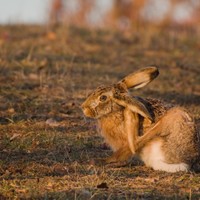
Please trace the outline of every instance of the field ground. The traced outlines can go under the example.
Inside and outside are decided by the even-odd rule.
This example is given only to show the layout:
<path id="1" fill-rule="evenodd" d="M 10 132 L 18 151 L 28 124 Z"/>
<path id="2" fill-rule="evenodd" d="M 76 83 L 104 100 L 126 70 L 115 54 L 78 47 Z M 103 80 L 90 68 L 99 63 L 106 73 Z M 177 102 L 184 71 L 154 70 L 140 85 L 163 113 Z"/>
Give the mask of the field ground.
<path id="1" fill-rule="evenodd" d="M 84 118 L 79 106 L 84 100 L 87 94 L 99 85 L 113 83 L 129 73 L 144 66 L 155 65 L 159 67 L 160 71 L 159 77 L 145 88 L 131 93 L 145 97 L 154 97 L 186 107 L 193 115 L 199 125 L 200 121 L 200 34 L 194 31 L 184 31 L 169 29 L 163 30 L 147 28 L 136 31 L 130 34 L 125 34 L 116 31 L 94 30 L 73 27 L 69 28 L 59 27 L 52 32 L 43 27 L 27 26 L 9 26 L 0 28 L 0 199 L 133 199 L 200 199 L 200 173 L 196 172 L 180 173 L 171 174 L 152 170 L 144 166 L 139 161 L 133 161 L 129 166 L 118 168 L 90 165 L 90 160 L 95 158 L 108 156 L 111 152 L 97 133 L 95 127 L 95 122 Z"/>

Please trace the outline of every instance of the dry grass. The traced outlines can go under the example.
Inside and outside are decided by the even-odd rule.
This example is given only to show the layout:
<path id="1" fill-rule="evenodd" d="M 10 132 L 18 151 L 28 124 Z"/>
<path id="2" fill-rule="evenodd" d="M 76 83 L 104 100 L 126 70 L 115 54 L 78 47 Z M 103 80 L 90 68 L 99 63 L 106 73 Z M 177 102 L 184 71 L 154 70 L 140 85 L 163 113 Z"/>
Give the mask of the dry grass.
<path id="1" fill-rule="evenodd" d="M 159 66 L 161 74 L 158 79 L 144 89 L 135 91 L 135 95 L 156 97 L 187 107 L 194 116 L 198 124 L 200 120 L 200 58 L 199 54 L 200 46 L 199 35 L 193 31 L 181 32 L 174 30 L 155 30 L 150 28 L 124 35 L 122 33 L 103 30 L 94 30 L 60 27 L 51 32 L 42 27 L 12 26 L 8 27 L 0 27 L 0 146 L 0 199 L 83 199 L 200 199 L 200 174 L 195 172 L 170 174 L 151 170 L 135 160 L 129 166 L 121 168 L 114 168 L 103 166 L 94 166 L 89 164 L 91 159 L 98 157 L 104 157 L 112 154 L 95 131 L 95 122 L 91 120 L 85 120 L 79 107 L 89 92 L 101 84 L 112 83 L 140 67 L 154 64 Z"/>

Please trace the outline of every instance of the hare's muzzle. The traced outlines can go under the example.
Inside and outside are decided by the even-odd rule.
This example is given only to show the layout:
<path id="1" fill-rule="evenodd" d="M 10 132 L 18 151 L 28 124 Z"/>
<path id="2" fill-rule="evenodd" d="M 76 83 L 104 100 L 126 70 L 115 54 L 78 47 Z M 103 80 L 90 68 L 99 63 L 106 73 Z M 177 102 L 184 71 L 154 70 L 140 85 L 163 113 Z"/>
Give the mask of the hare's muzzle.
<path id="1" fill-rule="evenodd" d="M 82 103 L 81 108 L 83 112 L 86 117 L 95 118 L 95 111 L 93 111 L 90 107 L 86 106 L 83 104 Z"/>

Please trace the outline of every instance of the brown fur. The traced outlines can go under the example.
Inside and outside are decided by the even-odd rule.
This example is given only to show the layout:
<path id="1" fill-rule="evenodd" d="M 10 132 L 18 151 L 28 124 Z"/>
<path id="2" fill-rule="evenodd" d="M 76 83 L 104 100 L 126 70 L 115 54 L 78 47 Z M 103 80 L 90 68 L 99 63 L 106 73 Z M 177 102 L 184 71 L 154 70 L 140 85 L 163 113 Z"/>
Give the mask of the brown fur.
<path id="1" fill-rule="evenodd" d="M 154 79 L 158 74 L 157 68 L 153 67 L 149 67 L 129 75 L 117 84 L 108 87 L 104 86 L 99 88 L 90 95 L 82 105 L 82 108 L 85 115 L 97 119 L 100 132 L 114 152 L 112 156 L 106 159 L 106 163 L 118 163 L 120 166 L 122 162 L 129 160 L 132 156 L 136 154 L 142 157 L 147 147 L 152 148 L 155 142 L 160 142 L 162 151 L 164 155 L 164 162 L 173 164 L 182 163 L 191 166 L 197 159 L 199 155 L 199 145 L 197 129 L 193 120 L 182 107 L 174 107 L 171 105 L 165 104 L 158 100 L 149 98 L 145 99 L 138 97 L 131 97 L 128 93 L 127 88 L 139 88 L 144 86 Z"/>

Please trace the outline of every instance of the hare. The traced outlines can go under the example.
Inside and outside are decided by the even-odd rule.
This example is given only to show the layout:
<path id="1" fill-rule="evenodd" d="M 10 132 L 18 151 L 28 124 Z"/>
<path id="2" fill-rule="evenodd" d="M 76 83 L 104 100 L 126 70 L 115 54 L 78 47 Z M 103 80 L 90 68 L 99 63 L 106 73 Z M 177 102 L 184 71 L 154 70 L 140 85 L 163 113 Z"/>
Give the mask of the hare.
<path id="1" fill-rule="evenodd" d="M 154 169 L 169 172 L 188 171 L 193 164 L 199 157 L 199 139 L 197 129 L 193 120 L 183 108 L 169 105 L 162 102 L 156 99 L 135 97 L 131 97 L 127 90 L 131 88 L 137 89 L 143 87 L 157 77 L 159 73 L 158 69 L 155 67 L 147 67 L 129 75 L 117 83 L 109 86 L 102 86 L 98 88 L 92 93 L 88 97 L 81 106 L 85 116 L 97 119 L 98 126 L 100 133 L 113 151 L 113 155 L 104 160 L 106 164 L 112 164 L 116 166 L 121 166 L 127 163 L 133 156 L 137 156 L 143 161 L 145 165 Z"/>

